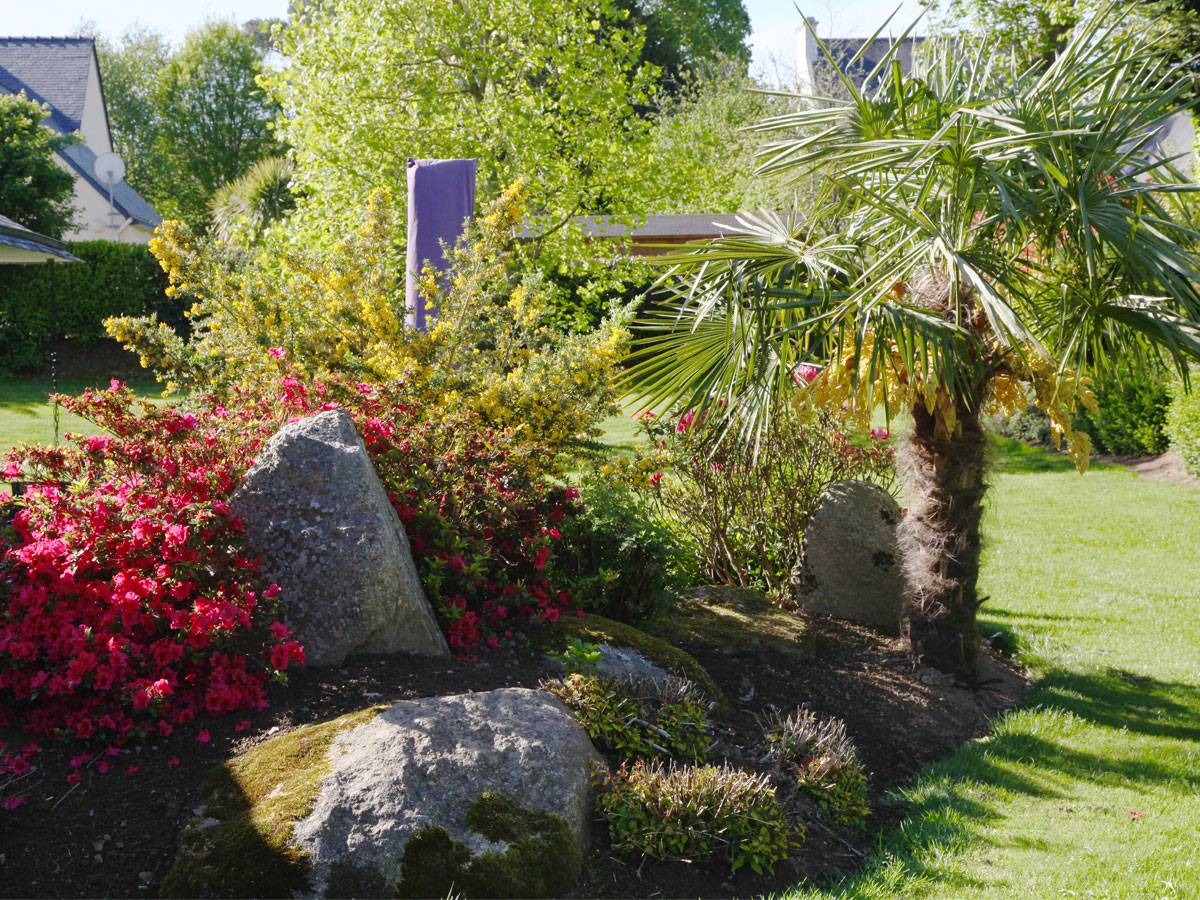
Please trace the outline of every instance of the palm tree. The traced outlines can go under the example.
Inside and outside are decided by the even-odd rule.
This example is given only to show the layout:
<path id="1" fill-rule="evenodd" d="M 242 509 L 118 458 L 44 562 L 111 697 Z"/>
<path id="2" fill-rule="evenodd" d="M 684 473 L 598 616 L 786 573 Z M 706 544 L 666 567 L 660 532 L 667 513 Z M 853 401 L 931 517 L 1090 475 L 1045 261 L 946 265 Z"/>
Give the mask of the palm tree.
<path id="1" fill-rule="evenodd" d="M 280 219 L 294 207 L 296 198 L 293 186 L 294 164 L 291 159 L 281 156 L 272 156 L 259 159 L 244 173 L 216 190 L 209 202 L 213 233 L 220 240 L 231 243 L 243 242 L 250 245 L 256 244 L 269 226 Z"/>
<path id="2" fill-rule="evenodd" d="M 1086 373 L 1103 374 L 1118 360 L 1160 359 L 1187 375 L 1187 359 L 1200 357 L 1200 299 L 1189 193 L 1199 189 L 1151 152 L 1155 137 L 1172 113 L 1188 106 L 1188 80 L 1147 41 L 1114 32 L 1127 11 L 1108 9 L 1083 26 L 1051 65 L 1019 72 L 996 61 L 963 59 L 950 44 L 929 42 L 911 76 L 889 55 L 861 88 L 825 53 L 844 90 L 844 99 L 824 99 L 758 126 L 782 135 L 768 146 L 762 172 L 821 173 L 825 187 L 805 218 L 746 218 L 747 235 L 720 239 L 668 257 L 663 302 L 641 325 L 651 333 L 640 342 L 629 377 L 632 388 L 651 407 L 677 404 L 726 410 L 740 437 L 752 439 L 782 403 L 845 402 L 864 418 L 876 407 L 912 414 L 912 430 L 900 459 L 909 508 L 899 531 L 908 585 L 901 624 L 913 651 L 945 671 L 971 676 L 976 660 L 980 525 L 987 470 L 982 412 L 990 405 L 1011 410 L 1031 400 L 1046 410 L 1082 471 L 1090 449 L 1084 436 L 1071 433 L 1070 414 L 1077 403 L 1091 401 Z M 810 388 L 796 388 L 797 364 L 825 364 Z"/>

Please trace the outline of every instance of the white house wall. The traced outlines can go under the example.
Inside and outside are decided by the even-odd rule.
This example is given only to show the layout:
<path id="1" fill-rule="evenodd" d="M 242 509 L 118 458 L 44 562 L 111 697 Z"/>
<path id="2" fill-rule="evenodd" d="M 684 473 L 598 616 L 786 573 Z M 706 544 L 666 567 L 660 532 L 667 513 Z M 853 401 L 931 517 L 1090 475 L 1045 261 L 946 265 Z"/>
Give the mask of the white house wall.
<path id="1" fill-rule="evenodd" d="M 85 144 L 99 156 L 112 150 L 109 126 L 106 115 L 95 54 L 92 54 L 89 76 L 80 128 L 80 132 Z"/>
<path id="2" fill-rule="evenodd" d="M 63 234 L 63 239 L 68 241 L 89 240 L 110 240 L 125 243 L 147 244 L 154 232 L 126 222 L 125 217 L 117 212 L 111 221 L 119 228 L 109 228 L 109 202 L 107 194 L 102 194 L 82 177 L 75 177 L 74 198 L 75 214 L 73 219 L 74 227 Z M 58 164 L 75 176 L 75 171 L 56 154 L 55 159 Z M 107 226 L 99 230 L 92 228 L 92 222 L 100 220 Z"/>

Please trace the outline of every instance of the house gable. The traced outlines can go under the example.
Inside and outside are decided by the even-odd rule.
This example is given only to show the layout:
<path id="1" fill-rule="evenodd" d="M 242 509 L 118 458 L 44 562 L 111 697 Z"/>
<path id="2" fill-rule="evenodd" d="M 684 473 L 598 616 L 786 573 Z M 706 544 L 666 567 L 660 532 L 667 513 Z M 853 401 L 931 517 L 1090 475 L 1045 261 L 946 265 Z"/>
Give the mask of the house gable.
<path id="1" fill-rule="evenodd" d="M 111 136 L 94 42 L 91 38 L 0 37 L 0 93 L 23 93 L 31 99 L 51 107 L 46 125 L 63 134 L 78 133 L 84 142 L 69 146 L 56 158 L 76 179 L 74 203 L 76 207 L 75 230 L 66 236 L 72 239 L 87 239 L 105 236 L 92 231 L 92 222 L 109 219 L 109 188 L 94 173 L 96 156 L 112 151 Z M 114 186 L 111 200 L 119 227 L 114 236 L 116 240 L 146 243 L 162 217 L 133 189 L 124 180 Z"/>

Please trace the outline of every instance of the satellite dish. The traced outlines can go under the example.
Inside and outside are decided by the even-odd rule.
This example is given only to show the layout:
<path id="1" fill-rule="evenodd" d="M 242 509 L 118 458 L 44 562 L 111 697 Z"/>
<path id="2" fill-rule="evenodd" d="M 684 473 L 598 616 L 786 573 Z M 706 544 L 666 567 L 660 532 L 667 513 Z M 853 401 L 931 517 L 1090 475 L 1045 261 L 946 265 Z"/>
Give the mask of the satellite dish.
<path id="1" fill-rule="evenodd" d="M 111 186 L 122 180 L 126 171 L 125 163 L 116 153 L 108 152 L 97 157 L 94 164 L 94 172 L 97 178 Z"/>

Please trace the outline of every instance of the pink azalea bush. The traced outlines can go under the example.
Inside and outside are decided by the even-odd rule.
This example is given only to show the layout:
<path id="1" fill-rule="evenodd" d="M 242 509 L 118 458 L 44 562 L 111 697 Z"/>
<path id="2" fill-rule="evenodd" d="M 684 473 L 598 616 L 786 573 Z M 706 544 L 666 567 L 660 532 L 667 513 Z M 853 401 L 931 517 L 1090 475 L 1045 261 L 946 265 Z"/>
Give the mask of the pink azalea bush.
<path id="1" fill-rule="evenodd" d="M 307 383 L 289 374 L 271 397 L 235 392 L 223 401 L 201 397 L 192 411 L 140 402 L 122 385 L 60 399 L 66 409 L 104 428 L 102 435 L 69 437 L 65 448 L 25 447 L 9 452 L 4 476 L 28 484 L 24 496 L 0 504 L 16 513 L 0 547 L 0 725 L 17 725 L 33 736 L 76 739 L 117 748 L 132 740 L 166 734 L 203 713 L 214 715 L 265 706 L 267 681 L 304 660 L 304 651 L 283 622 L 280 589 L 259 577 L 259 563 L 244 552 L 241 526 L 227 500 L 263 444 L 283 423 L 323 409 L 348 409 L 408 534 L 420 575 L 452 647 L 462 654 L 521 643 L 524 626 L 575 609 L 569 584 L 555 574 L 554 549 L 562 522 L 577 511 L 577 491 L 537 479 L 545 451 L 508 432 L 483 427 L 476 415 L 430 419 L 404 398 L 404 387 Z M 15 751 L 0 745 L 0 804 L 14 809 L 21 797 L 3 797 L 5 781 L 27 772 L 40 745 L 31 740 Z"/>
<path id="2" fill-rule="evenodd" d="M 20 724 L 29 734 L 106 741 L 119 746 L 134 738 L 167 734 L 203 711 L 216 715 L 266 704 L 264 688 L 270 677 L 305 657 L 282 623 L 267 627 L 278 613 L 279 587 L 261 583 L 257 562 L 244 556 L 239 524 L 230 514 L 226 499 L 266 433 L 264 428 L 214 403 L 192 413 L 145 403 L 136 410 L 131 391 L 114 383 L 112 389 L 61 400 L 67 409 L 106 428 L 103 435 L 72 437 L 64 448 L 25 447 L 9 452 L 4 476 L 29 482 L 0 554 L 0 585 L 6 613 L 0 621 L 0 725 Z"/>

